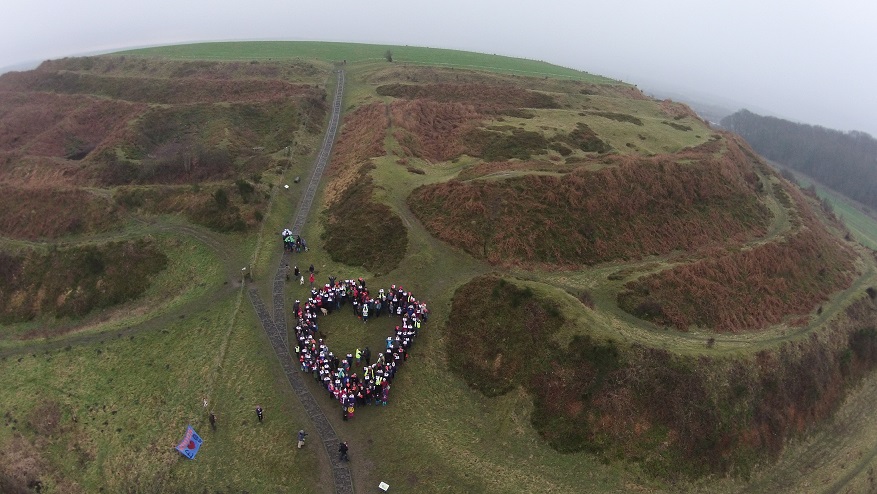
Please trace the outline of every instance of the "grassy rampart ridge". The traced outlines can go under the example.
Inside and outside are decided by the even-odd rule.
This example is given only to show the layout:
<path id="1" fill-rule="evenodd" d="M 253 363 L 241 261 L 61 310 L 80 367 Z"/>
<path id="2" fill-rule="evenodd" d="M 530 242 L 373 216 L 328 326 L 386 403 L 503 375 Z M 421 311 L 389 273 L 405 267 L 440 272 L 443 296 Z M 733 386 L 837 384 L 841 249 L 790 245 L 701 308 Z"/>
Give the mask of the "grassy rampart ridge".
<path id="1" fill-rule="evenodd" d="M 610 166 L 594 171 L 582 168 L 561 176 L 532 175 L 498 181 L 453 181 L 421 187 L 412 193 L 407 204 L 434 235 L 479 257 L 501 265 L 530 265 L 571 266 L 665 254 L 676 249 L 689 251 L 726 243 L 737 243 L 763 235 L 770 214 L 757 198 L 759 180 L 749 166 L 720 156 L 692 151 L 689 155 L 648 158 L 608 157 L 594 160 Z"/>
<path id="2" fill-rule="evenodd" d="M 865 294 L 823 333 L 742 358 L 679 356 L 665 350 L 590 338 L 586 331 L 561 347 L 551 336 L 563 327 L 574 323 L 569 310 L 535 289 L 489 275 L 475 279 L 455 291 L 447 338 L 450 368 L 462 379 L 487 396 L 500 396 L 520 386 L 534 398 L 533 425 L 558 452 L 588 451 L 614 458 L 640 461 L 648 471 L 666 478 L 732 473 L 746 476 L 757 463 L 778 455 L 787 440 L 830 415 L 842 402 L 846 389 L 877 365 L 877 339 L 873 300 Z"/>
<path id="3" fill-rule="evenodd" d="M 3 283 L 0 287 L 0 321 L 7 323 L 26 321 L 41 315 L 52 315 L 56 317 L 80 317 L 92 311 L 118 304 L 134 299 L 148 288 L 151 278 L 167 266 L 167 258 L 155 243 L 147 239 L 134 241 L 116 242 L 95 246 L 61 248 L 45 253 L 33 251 L 18 255 L 0 254 Z"/>

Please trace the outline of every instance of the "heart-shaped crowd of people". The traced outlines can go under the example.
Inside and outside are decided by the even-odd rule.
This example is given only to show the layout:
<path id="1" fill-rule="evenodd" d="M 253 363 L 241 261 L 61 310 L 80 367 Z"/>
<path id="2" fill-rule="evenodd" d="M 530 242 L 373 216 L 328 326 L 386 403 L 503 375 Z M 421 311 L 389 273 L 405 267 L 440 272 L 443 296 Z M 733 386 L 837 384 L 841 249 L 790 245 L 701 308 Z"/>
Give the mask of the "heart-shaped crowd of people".
<path id="1" fill-rule="evenodd" d="M 394 285 L 386 290 L 382 288 L 375 293 L 370 291 L 363 279 L 338 281 L 330 276 L 328 285 L 318 288 L 312 287 L 308 300 L 304 303 L 298 300 L 294 303 L 293 313 L 297 321 L 295 328 L 296 342 L 295 350 L 303 372 L 311 373 L 315 379 L 323 385 L 331 397 L 340 402 L 344 420 L 353 417 L 356 407 L 370 404 L 387 405 L 391 383 L 401 364 L 409 359 L 409 351 L 429 312 L 425 302 L 417 300 L 412 293 Z M 371 351 L 368 347 L 343 355 L 335 355 L 319 335 L 318 317 L 345 310 L 352 310 L 354 315 L 366 323 L 370 320 L 384 318 L 397 318 L 395 328 L 386 340 L 386 347 L 377 352 L 373 362 Z"/>

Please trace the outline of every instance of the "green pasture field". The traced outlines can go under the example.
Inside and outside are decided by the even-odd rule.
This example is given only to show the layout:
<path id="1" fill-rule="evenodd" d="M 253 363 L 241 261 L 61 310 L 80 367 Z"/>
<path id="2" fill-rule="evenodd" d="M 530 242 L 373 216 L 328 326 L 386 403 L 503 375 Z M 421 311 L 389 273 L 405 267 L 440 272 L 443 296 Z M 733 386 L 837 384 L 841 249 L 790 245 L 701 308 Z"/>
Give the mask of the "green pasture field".
<path id="1" fill-rule="evenodd" d="M 541 61 L 456 50 L 422 47 L 330 42 L 299 41 L 254 41 L 250 42 L 218 42 L 163 46 L 121 51 L 114 54 L 177 59 L 206 60 L 252 60 L 315 59 L 332 62 L 369 63 L 383 61 L 387 50 L 391 51 L 394 62 L 473 69 L 538 77 L 568 78 L 599 84 L 618 84 L 614 80 Z"/>
<path id="2" fill-rule="evenodd" d="M 837 216 L 841 219 L 850 231 L 855 239 L 870 249 L 877 250 L 877 219 L 874 212 L 856 201 L 846 197 L 818 183 L 799 173 L 794 173 L 802 188 L 814 186 L 819 197 L 828 200 Z"/>

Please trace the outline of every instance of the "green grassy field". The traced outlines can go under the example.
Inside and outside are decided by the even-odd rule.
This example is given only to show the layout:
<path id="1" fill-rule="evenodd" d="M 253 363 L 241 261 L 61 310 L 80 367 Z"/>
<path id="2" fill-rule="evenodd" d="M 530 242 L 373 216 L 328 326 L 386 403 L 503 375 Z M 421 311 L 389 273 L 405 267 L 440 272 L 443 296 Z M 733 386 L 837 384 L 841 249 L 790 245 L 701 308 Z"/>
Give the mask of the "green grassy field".
<path id="1" fill-rule="evenodd" d="M 0 340 L 0 466 L 14 466 L 20 472 L 42 472 L 43 492 L 168 492 L 193 490 L 211 492 L 331 492 L 331 471 L 315 433 L 304 450 L 295 449 L 294 431 L 311 425 L 289 386 L 238 282 L 246 265 L 264 301 L 271 299 L 271 283 L 281 253 L 277 232 L 290 224 L 308 176 L 312 155 L 301 157 L 268 181 L 274 185 L 261 227 L 240 235 L 210 234 L 175 217 L 155 217 L 149 229 L 173 246 L 169 251 L 171 269 L 161 274 L 140 305 L 93 316 L 78 332 L 95 338 L 51 341 Z M 495 493 L 518 492 L 783 492 L 864 491 L 871 488 L 877 426 L 868 419 L 877 399 L 877 379 L 870 376 L 852 391 L 833 420 L 793 439 L 776 464 L 757 464 L 749 479 L 736 476 L 668 480 L 656 477 L 622 454 L 610 458 L 585 452 L 563 454 L 550 447 L 532 426 L 533 398 L 520 386 L 499 397 L 485 397 L 448 369 L 448 321 L 454 291 L 477 276 L 496 272 L 556 302 L 568 323 L 551 336 L 551 343 L 565 347 L 577 334 L 665 350 L 691 357 L 749 356 L 791 341 L 805 341 L 877 281 L 874 267 L 862 265 L 862 274 L 849 289 L 834 296 L 822 313 L 803 329 L 780 325 L 763 332 L 717 336 L 709 331 L 675 331 L 643 322 L 618 308 L 614 296 L 627 279 L 689 261 L 682 253 L 573 270 L 499 269 L 433 237 L 411 212 L 406 199 L 418 186 L 450 180 L 478 160 L 467 155 L 451 162 L 412 158 L 400 165 L 401 147 L 386 129 L 387 155 L 373 159 L 374 198 L 400 218 L 408 236 L 408 247 L 394 269 L 377 277 L 363 268 L 332 261 L 322 240 L 326 198 L 321 190 L 302 233 L 312 249 L 290 259 L 304 271 L 313 263 L 320 284 L 330 275 L 343 279 L 365 277 L 370 287 L 404 286 L 429 303 L 432 315 L 393 384 L 389 407 L 360 407 L 353 421 L 342 422 L 337 405 L 314 381 L 306 381 L 341 439 L 351 442 L 351 466 L 358 492 L 368 492 L 383 480 L 396 492 Z M 298 58 L 348 62 L 347 111 L 377 99 L 369 76 L 386 65 L 382 54 L 389 48 L 397 62 L 485 70 L 508 81 L 513 74 L 546 77 L 610 84 L 614 81 L 539 62 L 448 50 L 340 43 L 258 42 L 201 44 L 152 48 L 119 53 L 123 55 L 191 60 L 284 60 Z M 586 107 L 536 111 L 533 119 L 510 117 L 491 123 L 538 131 L 570 131 L 582 117 L 620 153 L 646 155 L 673 151 L 707 142 L 711 131 L 693 120 L 668 118 L 652 102 L 590 95 Z M 381 317 L 363 325 L 347 308 L 319 322 L 336 355 L 366 344 L 377 350 L 395 322 Z M 788 210 L 769 191 L 765 200 L 775 215 L 766 235 L 749 246 L 778 239 L 793 228 Z M 185 460 L 172 450 L 189 423 L 206 439 L 196 461 Z M 307 296 L 308 288 L 291 279 L 286 288 L 287 307 Z M 633 115 L 645 125 L 578 113 L 595 111 Z M 587 289 L 597 310 L 587 309 L 573 296 Z M 207 424 L 208 409 L 218 414 L 218 431 L 212 432 Z M 259 403 L 266 409 L 266 422 L 257 424 L 253 409 Z M 29 243 L 2 239 L 0 247 L 31 248 Z M 874 225 L 857 229 L 877 243 Z M 693 127 L 685 131 L 662 123 L 668 120 Z M 353 235 L 351 243 L 382 241 Z M 46 322 L 9 328 L 17 333 Z"/>
<path id="2" fill-rule="evenodd" d="M 828 201 L 833 208 L 834 212 L 844 223 L 857 241 L 871 249 L 877 250 L 877 219 L 873 211 L 857 202 L 827 188 L 815 182 L 800 174 L 795 174 L 802 188 L 814 186 L 819 197 Z"/>
<path id="3" fill-rule="evenodd" d="M 320 60 L 330 62 L 339 62 L 346 60 L 348 64 L 385 61 L 385 52 L 390 49 L 394 62 L 483 70 L 502 73 L 575 79 L 600 84 L 618 82 L 607 78 L 540 61 L 463 51 L 421 47 L 330 42 L 290 41 L 257 41 L 253 42 L 221 42 L 163 46 L 123 51 L 116 54 L 188 60 L 279 60 L 295 58 Z"/>
<path id="4" fill-rule="evenodd" d="M 274 362 L 264 358 L 266 345 L 249 307 L 237 305 L 238 297 L 230 296 L 159 330 L 90 345 L 2 360 L 0 364 L 0 389 L 15 390 L 15 397 L 4 396 L 4 413 L 10 422 L 0 430 L 0 443 L 6 443 L 8 458 L 22 460 L 30 455 L 56 468 L 52 475 L 40 475 L 50 492 L 68 492 L 75 484 L 88 493 L 102 488 L 115 491 L 187 490 L 186 486 L 201 485 L 212 490 L 272 490 L 295 487 L 298 491 L 316 491 L 314 472 L 319 461 L 313 451 L 295 455 L 292 432 L 305 423 L 300 408 L 276 377 Z M 206 439 L 195 462 L 186 461 L 171 451 L 189 423 Z M 8 440 L 22 433 L 37 451 L 22 448 L 11 452 Z M 212 433 L 207 423 L 207 410 L 201 406 L 204 397 L 218 417 L 218 432 Z M 266 409 L 267 421 L 258 425 L 253 410 L 258 403 Z M 251 458 L 265 467 L 255 471 L 249 462 L 232 459 Z"/>

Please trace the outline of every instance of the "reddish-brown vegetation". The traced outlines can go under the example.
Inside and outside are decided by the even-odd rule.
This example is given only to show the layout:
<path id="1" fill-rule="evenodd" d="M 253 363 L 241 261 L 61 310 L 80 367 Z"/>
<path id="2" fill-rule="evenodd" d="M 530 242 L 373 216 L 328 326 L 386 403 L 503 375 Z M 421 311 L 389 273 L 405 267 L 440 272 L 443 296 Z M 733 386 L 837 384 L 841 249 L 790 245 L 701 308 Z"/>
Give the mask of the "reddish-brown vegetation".
<path id="1" fill-rule="evenodd" d="M 380 95 L 408 99 L 426 99 L 444 102 L 467 103 L 473 105 L 480 110 L 492 110 L 504 108 L 559 108 L 558 104 L 550 95 L 510 85 L 462 84 L 425 84 L 421 85 L 405 84 L 388 84 L 377 87 L 376 92 Z"/>
<path id="2" fill-rule="evenodd" d="M 369 172 L 374 166 L 369 159 L 385 154 L 383 144 L 389 121 L 387 107 L 379 102 L 358 109 L 347 118 L 335 148 L 328 173 L 331 178 L 325 193 L 327 208 L 323 219 L 325 226 L 323 238 L 327 252 L 336 260 L 350 265 L 361 266 L 375 273 L 385 273 L 393 269 L 404 256 L 407 245 L 407 231 L 398 215 L 388 206 L 374 200 L 374 184 Z"/>
<path id="3" fill-rule="evenodd" d="M 59 158 L 40 156 L 22 156 L 17 153 L 0 153 L 0 185 L 25 188 L 59 188 L 66 189 L 91 183 L 88 170 L 81 162 Z"/>
<path id="4" fill-rule="evenodd" d="M 660 101 L 660 107 L 663 113 L 676 120 L 688 117 L 698 121 L 701 121 L 700 117 L 687 105 L 669 100 Z"/>
<path id="5" fill-rule="evenodd" d="M 585 336 L 575 337 L 566 347 L 557 345 L 551 335 L 567 323 L 552 301 L 538 297 L 534 292 L 493 277 L 478 277 L 456 291 L 447 330 L 449 367 L 470 385 L 489 396 L 500 395 L 520 385 L 534 397 L 533 425 L 552 446 L 561 451 L 587 450 L 641 462 L 647 471 L 669 477 L 731 472 L 746 475 L 760 460 L 777 456 L 788 439 L 829 416 L 843 400 L 846 388 L 877 365 L 877 336 L 873 301 L 864 296 L 820 335 L 761 352 L 753 357 L 736 359 L 676 356 L 667 351 L 635 345 L 629 348 L 610 341 L 599 342 Z"/>
<path id="6" fill-rule="evenodd" d="M 9 441 L 4 442 L 3 446 L 0 450 L 0 492 L 11 494 L 28 494 L 41 491 L 43 484 L 43 480 L 48 476 L 49 470 L 47 463 L 42 457 L 40 449 L 26 439 L 19 433 L 14 433 Z M 10 420 L 11 416 L 7 410 L 5 419 Z M 12 423 L 5 423 L 4 426 L 8 426 Z"/>
<path id="7" fill-rule="evenodd" d="M 575 80 L 529 77 L 455 68 L 441 68 L 425 66 L 392 64 L 383 67 L 368 74 L 364 78 L 367 83 L 375 85 L 399 84 L 399 82 L 434 85 L 511 87 L 549 93 L 595 95 L 617 98 L 641 100 L 650 99 L 634 86 L 619 84 L 596 84 Z"/>
<path id="8" fill-rule="evenodd" d="M 192 188 L 184 186 L 118 187 L 113 198 L 122 209 L 131 212 L 135 211 L 156 214 L 181 214 L 194 223 L 203 225 L 220 232 L 243 231 L 258 224 L 263 212 L 268 192 L 267 187 L 252 184 L 240 178 L 235 184 L 245 184 L 242 189 L 249 192 L 242 193 L 241 185 L 233 186 L 216 185 Z"/>
<path id="9" fill-rule="evenodd" d="M 40 239 L 52 239 L 71 234 L 87 234 L 105 230 L 119 223 L 119 213 L 112 202 L 96 195 L 82 190 L 58 189 L 24 189 L 5 187 L 0 187 L 0 235 L 16 238 L 33 240 Z"/>
<path id="10" fill-rule="evenodd" d="M 421 187 L 409 196 L 408 204 L 432 234 L 477 256 L 498 264 L 570 266 L 668 253 L 677 249 L 689 251 L 711 246 L 742 242 L 764 234 L 769 213 L 757 198 L 760 181 L 749 164 L 736 162 L 726 154 L 717 156 L 692 150 L 678 155 L 649 158 L 606 156 L 599 161 L 610 166 L 597 171 L 579 169 L 563 176 L 527 176 L 498 181 L 449 182 Z"/>
<path id="11" fill-rule="evenodd" d="M 380 103 L 374 103 L 358 109 L 345 117 L 344 125 L 333 149 L 333 158 L 326 172 L 330 180 L 326 187 L 325 197 L 328 205 L 333 205 L 339 198 L 355 181 L 368 178 L 362 167 L 366 166 L 371 158 L 384 155 L 384 137 L 389 124 L 387 107 Z"/>
<path id="12" fill-rule="evenodd" d="M 170 104 L 236 102 L 247 101 L 277 101 L 292 97 L 319 97 L 323 91 L 311 85 L 291 83 L 274 79 L 231 80 L 227 79 L 203 79 L 187 78 L 177 79 L 134 77 L 115 75 L 102 75 L 62 71 L 35 70 L 26 72 L 13 72 L 0 76 L 0 90 L 30 92 L 28 91 L 94 95 L 132 102 Z"/>
<path id="13" fill-rule="evenodd" d="M 854 274 L 853 269 L 854 252 L 831 235 L 815 216 L 805 199 L 797 189 L 786 187 L 776 190 L 794 211 L 793 224 L 799 229 L 784 239 L 741 251 L 728 252 L 677 267 L 628 283 L 618 298 L 620 307 L 640 317 L 684 330 L 693 325 L 729 332 L 758 329 L 781 322 L 791 315 L 803 316 L 812 311 L 832 293 L 848 286 Z"/>
<path id="14" fill-rule="evenodd" d="M 151 240 L 144 239 L 136 241 L 107 243 L 99 246 L 87 246 L 58 249 L 44 253 L 32 251 L 16 256 L 0 252 L 0 322 L 17 322 L 30 320 L 39 315 L 53 315 L 57 317 L 80 317 L 93 310 L 119 304 L 137 297 L 147 289 L 153 276 L 164 269 L 167 264 L 167 258 Z"/>
<path id="15" fill-rule="evenodd" d="M 18 178 L 18 184 L 45 186 L 54 179 L 62 179 L 67 184 L 113 185 L 133 183 L 175 183 L 222 179 L 231 177 L 231 164 L 248 160 L 254 148 L 275 151 L 289 144 L 289 135 L 299 129 L 309 132 L 319 132 L 327 110 L 324 90 L 320 87 L 267 78 L 272 73 L 288 75 L 289 67 L 267 64 L 258 68 L 243 64 L 126 60 L 122 57 L 100 57 L 47 62 L 35 71 L 7 73 L 0 77 L 0 152 L 5 152 L 1 166 L 7 170 L 35 157 L 52 157 L 83 161 L 74 172 L 64 165 L 64 177 L 43 168 L 39 177 Z M 198 69 L 206 72 L 205 78 L 198 78 Z"/>
<path id="16" fill-rule="evenodd" d="M 847 286 L 852 278 L 852 253 L 822 232 L 807 229 L 781 242 L 773 242 L 750 249 L 675 267 L 625 285 L 629 290 L 619 295 L 619 305 L 634 314 L 660 324 L 671 325 L 683 330 L 692 325 L 728 332 L 757 329 L 781 322 L 789 315 L 808 313 L 832 293 Z"/>
<path id="17" fill-rule="evenodd" d="M 454 102 L 439 102 L 428 100 L 419 99 L 394 102 L 390 107 L 390 121 L 394 138 L 402 148 L 406 155 L 436 161 L 445 161 L 461 155 L 467 150 L 462 139 L 484 116 L 471 105 Z"/>
<path id="18" fill-rule="evenodd" d="M 0 90 L 0 106 L 4 109 L 0 114 L 0 150 L 20 150 L 31 155 L 66 157 L 74 159 L 81 159 L 113 130 L 124 126 L 131 117 L 144 110 L 145 106 L 84 95 L 67 95 L 51 93 L 6 92 Z"/>
<path id="19" fill-rule="evenodd" d="M 123 73 L 127 75 L 151 78 L 234 79 L 286 79 L 293 80 L 305 77 L 315 77 L 322 78 L 321 74 L 326 73 L 328 69 L 320 69 L 308 62 L 300 60 L 287 60 L 282 63 L 274 62 L 244 61 L 214 61 L 198 60 L 184 61 L 180 60 L 103 55 L 92 57 L 75 57 L 44 61 L 37 69 L 46 72 L 69 71 L 94 74 L 106 74 Z"/>
<path id="20" fill-rule="evenodd" d="M 545 161 L 502 161 L 500 162 L 480 162 L 464 169 L 458 174 L 457 179 L 463 181 L 471 180 L 505 172 L 525 171 L 544 172 L 567 173 L 572 172 L 582 164 L 557 164 Z"/>

